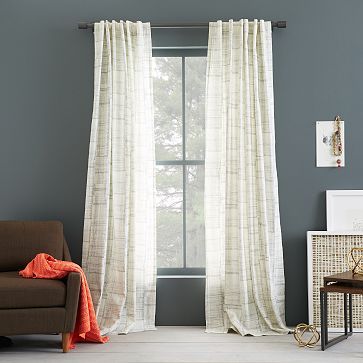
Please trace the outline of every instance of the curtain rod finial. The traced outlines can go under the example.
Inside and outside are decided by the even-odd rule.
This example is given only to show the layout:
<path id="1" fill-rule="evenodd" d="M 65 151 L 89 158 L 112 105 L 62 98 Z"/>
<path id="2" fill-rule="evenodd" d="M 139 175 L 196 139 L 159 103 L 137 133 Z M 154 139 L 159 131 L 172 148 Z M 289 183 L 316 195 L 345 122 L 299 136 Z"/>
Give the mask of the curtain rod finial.
<path id="1" fill-rule="evenodd" d="M 287 21 L 277 21 L 276 23 L 276 27 L 279 28 L 287 28 Z"/>
<path id="2" fill-rule="evenodd" d="M 80 22 L 79 24 L 78 22 L 78 29 L 88 29 L 88 23 L 84 22 Z"/>

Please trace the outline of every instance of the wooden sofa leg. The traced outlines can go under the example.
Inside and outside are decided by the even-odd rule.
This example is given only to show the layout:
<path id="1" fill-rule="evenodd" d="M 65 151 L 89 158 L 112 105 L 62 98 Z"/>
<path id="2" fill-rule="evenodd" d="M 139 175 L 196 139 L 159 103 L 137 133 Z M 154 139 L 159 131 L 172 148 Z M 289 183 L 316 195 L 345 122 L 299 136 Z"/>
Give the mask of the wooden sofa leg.
<path id="1" fill-rule="evenodd" d="M 63 352 L 66 353 L 70 350 L 70 333 L 62 333 L 62 344 Z"/>

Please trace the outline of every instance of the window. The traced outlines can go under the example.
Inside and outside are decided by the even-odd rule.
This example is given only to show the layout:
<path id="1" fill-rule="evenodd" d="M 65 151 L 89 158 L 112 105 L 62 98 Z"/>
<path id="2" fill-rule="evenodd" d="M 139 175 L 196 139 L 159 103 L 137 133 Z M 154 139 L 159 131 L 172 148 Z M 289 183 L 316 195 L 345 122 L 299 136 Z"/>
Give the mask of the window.
<path id="1" fill-rule="evenodd" d="M 154 51 L 153 63 L 154 71 L 154 99 L 155 121 L 156 162 L 157 212 L 157 265 L 159 274 L 180 274 L 203 273 L 205 265 L 204 220 L 204 121 L 206 56 L 203 50 L 170 50 Z"/>

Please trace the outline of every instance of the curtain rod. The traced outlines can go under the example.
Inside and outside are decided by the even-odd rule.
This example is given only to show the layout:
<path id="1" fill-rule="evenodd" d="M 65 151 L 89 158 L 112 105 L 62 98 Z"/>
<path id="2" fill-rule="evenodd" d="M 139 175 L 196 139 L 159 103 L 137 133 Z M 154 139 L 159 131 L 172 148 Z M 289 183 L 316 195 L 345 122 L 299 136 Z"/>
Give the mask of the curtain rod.
<path id="1" fill-rule="evenodd" d="M 150 27 L 154 29 L 167 28 L 175 29 L 180 28 L 208 28 L 209 24 L 205 22 L 201 23 L 152 23 Z M 78 29 L 82 29 L 83 30 L 88 29 L 92 29 L 94 28 L 94 24 L 93 22 L 89 23 L 85 22 L 79 22 L 78 25 Z M 272 28 L 286 28 L 287 26 L 287 21 L 273 21 L 271 22 Z"/>

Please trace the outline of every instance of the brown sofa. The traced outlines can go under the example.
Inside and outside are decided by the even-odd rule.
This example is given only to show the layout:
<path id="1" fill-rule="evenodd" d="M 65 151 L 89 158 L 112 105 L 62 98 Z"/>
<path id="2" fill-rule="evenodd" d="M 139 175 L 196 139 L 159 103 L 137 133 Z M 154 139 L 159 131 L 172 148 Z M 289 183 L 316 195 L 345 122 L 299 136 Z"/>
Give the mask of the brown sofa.
<path id="1" fill-rule="evenodd" d="M 65 280 L 38 279 L 27 279 L 20 276 L 18 272 L 22 269 L 39 253 L 47 253 L 58 259 L 71 261 L 69 250 L 63 234 L 63 226 L 61 222 L 55 221 L 0 221 L 0 336 L 7 336 L 23 334 L 35 334 L 62 333 L 63 352 L 67 352 L 69 348 L 69 333 L 73 331 L 76 319 L 80 287 L 80 274 L 71 272 Z"/>

